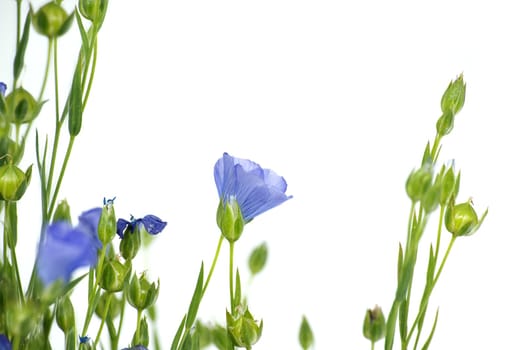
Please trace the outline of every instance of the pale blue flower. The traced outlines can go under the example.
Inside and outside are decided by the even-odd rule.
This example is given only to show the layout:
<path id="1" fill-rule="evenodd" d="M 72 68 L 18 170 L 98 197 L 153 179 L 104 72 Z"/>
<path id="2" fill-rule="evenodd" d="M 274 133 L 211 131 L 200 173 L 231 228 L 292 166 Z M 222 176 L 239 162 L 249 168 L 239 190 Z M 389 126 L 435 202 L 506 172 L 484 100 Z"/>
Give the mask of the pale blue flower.
<path id="1" fill-rule="evenodd" d="M 40 245 L 37 260 L 37 265 L 38 275 L 44 284 L 47 285 L 57 280 L 61 280 L 67 283 L 76 269 L 85 266 L 95 266 L 97 259 L 97 252 L 99 248 L 92 235 L 84 229 L 82 225 L 75 227 L 68 223 L 59 221 L 48 226 L 45 233 L 43 240 Z"/>
<path id="2" fill-rule="evenodd" d="M 287 187 L 285 179 L 269 169 L 264 169 L 258 164 L 252 161 L 233 157 L 226 153 L 216 163 L 214 169 L 214 177 L 220 200 L 225 204 L 230 201 L 236 200 L 239 206 L 245 222 L 248 222 L 255 217 L 268 210 L 279 205 L 292 197 L 285 194 Z"/>
<path id="3" fill-rule="evenodd" d="M 144 228 L 150 235 L 155 235 L 161 232 L 166 226 L 167 222 L 163 221 L 158 217 L 154 215 L 147 215 L 142 218 L 137 219 L 132 216 L 129 221 L 120 218 L 117 222 L 117 233 L 122 240 L 124 236 L 125 231 L 128 231 L 132 233 L 136 232 L 136 228 Z"/>

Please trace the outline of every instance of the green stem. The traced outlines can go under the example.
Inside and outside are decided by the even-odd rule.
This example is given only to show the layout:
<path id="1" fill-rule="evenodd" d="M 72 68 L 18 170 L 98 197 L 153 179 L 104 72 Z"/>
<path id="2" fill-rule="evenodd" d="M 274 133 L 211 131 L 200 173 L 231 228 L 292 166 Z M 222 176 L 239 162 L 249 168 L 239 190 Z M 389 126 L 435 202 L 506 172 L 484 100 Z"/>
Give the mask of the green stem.
<path id="1" fill-rule="evenodd" d="M 14 272 L 14 278 L 16 279 L 17 287 L 17 291 L 20 302 L 25 303 L 25 299 L 24 294 L 22 287 L 18 264 L 16 252 L 15 242 L 9 242 L 9 234 L 12 238 L 17 236 L 17 232 L 13 232 L 16 228 L 11 219 L 11 206 L 16 206 L 15 202 L 5 201 L 4 216 L 4 234 L 7 233 L 8 237 L 7 236 L 8 246 L 4 245 L 4 252 L 9 247 L 11 255 L 12 265 Z M 14 208 L 16 211 L 16 207 Z M 12 219 L 16 219 L 16 217 Z"/>
<path id="2" fill-rule="evenodd" d="M 108 298 L 106 300 L 106 304 L 104 310 L 103 316 L 101 322 L 93 347 L 96 349 L 98 343 L 107 317 L 109 312 L 111 301 L 111 296 L 110 298 L 108 294 Z"/>
<path id="3" fill-rule="evenodd" d="M 93 39 L 93 59 L 90 74 L 88 85 L 84 98 L 82 108 L 82 112 L 85 109 L 90 93 L 94 77 L 95 70 L 97 61 L 97 54 L 98 50 L 97 39 L 96 34 Z"/>
<path id="4" fill-rule="evenodd" d="M 201 300 L 205 292 L 206 291 L 210 281 L 216 265 L 224 238 L 222 234 L 221 234 L 218 242 L 214 258 L 210 269 L 204 286 L 202 291 L 201 298 Z"/>
<path id="5" fill-rule="evenodd" d="M 117 345 L 120 338 L 121 333 L 123 324 L 126 301 L 126 298 L 125 291 L 123 291 L 121 303 L 120 317 L 118 329 L 116 339 L 117 340 L 113 343 Z M 115 348 L 112 348 L 112 350 L 117 350 L 116 346 Z"/>
<path id="6" fill-rule="evenodd" d="M 141 327 L 141 323 L 142 311 L 143 310 L 139 309 L 137 311 L 137 320 L 136 331 L 135 335 L 136 335 L 133 340 L 133 346 L 140 345 Z"/>
<path id="7" fill-rule="evenodd" d="M 41 87 L 41 88 L 37 102 L 40 103 L 42 100 L 46 85 L 49 74 L 49 69 L 51 65 L 51 60 L 53 43 L 51 39 L 49 39 L 48 42 L 48 48 L 47 53 L 46 66 L 43 81 Z"/>
<path id="8" fill-rule="evenodd" d="M 375 346 L 375 341 L 371 341 L 371 350 L 374 350 Z"/>
<path id="9" fill-rule="evenodd" d="M 88 307 L 86 313 L 82 334 L 82 337 L 86 335 L 90 321 L 96 306 L 95 303 L 99 300 L 97 300 L 100 295 L 101 289 L 99 285 L 100 280 L 102 272 L 103 262 L 104 264 L 105 255 L 107 244 L 103 244 L 102 248 L 99 252 L 99 256 L 97 265 L 96 269 L 95 282 L 91 287 L 91 292 L 88 293 L 89 297 L 88 303 Z"/>
<path id="10" fill-rule="evenodd" d="M 75 137 L 71 136 L 69 140 L 68 146 L 64 159 L 56 186 L 54 190 L 52 199 L 50 203 L 47 215 L 50 218 L 54 209 L 58 196 L 58 195 L 65 173 L 71 154 L 74 143 Z"/>
<path id="11" fill-rule="evenodd" d="M 230 242 L 229 267 L 229 281 L 230 297 L 231 313 L 234 314 L 234 295 L 233 280 L 233 276 L 234 256 L 234 248 L 235 242 Z"/>

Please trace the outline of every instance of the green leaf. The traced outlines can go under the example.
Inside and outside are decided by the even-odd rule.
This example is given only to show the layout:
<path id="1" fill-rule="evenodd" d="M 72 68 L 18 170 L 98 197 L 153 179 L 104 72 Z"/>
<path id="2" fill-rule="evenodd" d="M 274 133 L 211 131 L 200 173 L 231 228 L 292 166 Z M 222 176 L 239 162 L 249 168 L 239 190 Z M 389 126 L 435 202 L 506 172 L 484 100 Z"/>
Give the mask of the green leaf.
<path id="1" fill-rule="evenodd" d="M 426 284 L 430 286 L 432 285 L 434 278 L 436 262 L 436 258 L 434 255 L 433 249 L 433 245 L 431 243 L 430 248 L 428 266 L 426 277 Z"/>
<path id="2" fill-rule="evenodd" d="M 392 350 L 393 346 L 395 330 L 396 326 L 396 321 L 398 317 L 398 311 L 400 303 L 400 302 L 395 300 L 390 311 L 386 325 L 385 349 L 386 350 Z"/>
<path id="3" fill-rule="evenodd" d="M 77 65 L 73 80 L 68 103 L 69 114 L 68 125 L 70 135 L 74 137 L 78 135 L 81 129 L 82 123 L 82 83 L 81 85 L 82 76 L 81 78 L 82 73 L 80 61 Z"/>
<path id="4" fill-rule="evenodd" d="M 78 28 L 81 36 L 82 44 L 81 48 L 82 54 L 84 58 L 84 61 L 87 61 L 88 57 L 89 57 L 90 47 L 87 33 L 82 23 L 82 19 L 79 13 L 78 9 L 75 10 L 75 15 Z"/>
<path id="5" fill-rule="evenodd" d="M 27 46 L 29 38 L 29 32 L 31 21 L 31 16 L 29 10 L 25 22 L 23 31 L 22 36 L 19 43 L 18 42 L 17 50 L 14 61 L 14 65 L 13 69 L 14 75 L 14 80 L 17 81 L 22 71 L 24 64 L 24 59 Z"/>
<path id="6" fill-rule="evenodd" d="M 437 310 L 432 328 L 431 332 L 423 347 L 422 346 L 422 350 L 426 350 L 428 349 L 433 337 L 436 327 L 438 319 L 439 314 L 439 310 L 437 308 Z"/>
<path id="7" fill-rule="evenodd" d="M 300 325 L 299 336 L 299 342 L 303 350 L 307 350 L 308 349 L 312 346 L 314 342 L 314 338 L 312 330 L 308 322 L 307 318 L 303 315 L 302 320 Z"/>
<path id="8" fill-rule="evenodd" d="M 405 342 L 407 337 L 408 321 L 409 303 L 408 305 L 407 299 L 403 299 L 400 305 L 399 316 L 399 322 L 400 336 L 403 342 Z"/>
<path id="9" fill-rule="evenodd" d="M 196 286 L 194 292 L 187 314 L 188 315 L 186 321 L 185 328 L 190 328 L 193 324 L 196 318 L 198 309 L 201 301 L 202 295 L 204 269 L 204 266 L 202 262 L 199 275 Z"/>
<path id="10" fill-rule="evenodd" d="M 399 243 L 398 263 L 397 266 L 397 278 L 398 284 L 400 284 L 401 274 L 402 274 L 403 260 L 403 249 L 401 243 Z"/>
<path id="11" fill-rule="evenodd" d="M 181 338 L 183 332 L 186 319 L 186 317 L 188 316 L 184 315 L 179 326 L 177 331 L 172 342 L 171 346 L 171 350 L 177 350 L 179 342 Z"/>

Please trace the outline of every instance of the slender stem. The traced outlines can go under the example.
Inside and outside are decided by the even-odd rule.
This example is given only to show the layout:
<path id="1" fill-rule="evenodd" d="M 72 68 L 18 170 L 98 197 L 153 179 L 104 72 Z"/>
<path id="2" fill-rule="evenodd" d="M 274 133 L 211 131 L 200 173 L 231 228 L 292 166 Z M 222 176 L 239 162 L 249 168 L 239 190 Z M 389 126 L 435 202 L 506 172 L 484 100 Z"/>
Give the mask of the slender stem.
<path id="1" fill-rule="evenodd" d="M 453 235 L 450 241 L 447 249 L 443 259 L 436 275 L 434 279 L 432 284 L 432 288 L 434 288 L 441 274 L 444 267 L 446 261 L 450 253 L 454 243 L 457 237 Z"/>
<path id="2" fill-rule="evenodd" d="M 136 331 L 135 336 L 133 340 L 133 346 L 140 345 L 141 329 L 141 325 L 142 309 L 138 309 L 137 312 L 137 320 Z"/>
<path id="3" fill-rule="evenodd" d="M 371 341 L 371 350 L 374 350 L 375 346 L 375 341 Z"/>
<path id="4" fill-rule="evenodd" d="M 8 245 L 3 247 L 6 251 L 8 246 L 10 249 L 12 263 L 12 267 L 14 271 L 14 276 L 16 280 L 17 284 L 17 288 L 18 296 L 23 304 L 25 302 L 24 293 L 22 287 L 17 258 L 16 251 L 15 242 L 9 242 L 9 236 L 7 237 Z M 5 201 L 4 216 L 4 234 L 6 233 L 12 237 L 14 237 L 18 234 L 12 230 L 17 227 L 14 226 L 10 216 L 11 206 L 16 206 L 16 203 Z"/>
<path id="5" fill-rule="evenodd" d="M 85 94 L 82 107 L 82 112 L 85 109 L 90 93 L 94 77 L 95 70 L 97 61 L 97 56 L 98 48 L 97 50 L 98 45 L 97 44 L 97 38 L 98 37 L 94 36 L 93 41 L 93 58 L 88 86 Z"/>
<path id="6" fill-rule="evenodd" d="M 53 196 L 49 206 L 48 213 L 48 217 L 51 217 L 52 213 L 58 197 L 58 195 L 65 173 L 71 154 L 74 143 L 75 137 L 71 136 L 69 140 L 68 146 L 64 159 L 60 172 L 58 180 L 55 189 L 53 193 Z"/>
<path id="7" fill-rule="evenodd" d="M 439 249 L 440 248 L 441 236 L 442 229 L 444 216 L 445 207 L 442 205 L 441 204 L 440 210 L 439 221 L 437 233 L 437 238 L 435 246 L 435 254 L 434 252 L 435 259 L 438 257 Z"/>
<path id="8" fill-rule="evenodd" d="M 229 281 L 230 297 L 231 313 L 234 314 L 234 295 L 233 280 L 233 276 L 234 256 L 234 248 L 235 242 L 230 242 L 229 267 Z"/>
<path id="9" fill-rule="evenodd" d="M 52 186 L 55 164 L 57 155 L 58 147 L 60 136 L 60 123 L 59 102 L 58 79 L 58 69 L 57 46 L 57 39 L 55 38 L 51 40 L 53 40 L 54 59 L 54 68 L 55 90 L 55 132 L 52 150 L 52 154 L 51 159 L 49 170 L 48 181 L 46 187 L 46 194 L 48 202 Z M 47 213 L 48 213 L 52 210 L 51 206 L 47 209 Z M 49 213 L 44 220 L 49 219 Z"/>
<path id="10" fill-rule="evenodd" d="M 87 293 L 89 294 L 88 306 L 85 318 L 83 327 L 82 336 L 85 336 L 94 311 L 96 306 L 95 304 L 99 296 L 101 291 L 101 287 L 99 285 L 100 280 L 102 272 L 103 262 L 104 264 L 105 255 L 107 244 L 103 244 L 102 248 L 99 252 L 99 256 L 97 265 L 96 269 L 95 282 L 91 287 L 91 293 Z"/>
<path id="11" fill-rule="evenodd" d="M 111 301 L 111 297 L 108 297 L 106 300 L 106 304 L 104 310 L 103 316 L 101 322 L 93 347 L 96 349 L 97 345 L 101 335 L 103 328 L 104 325 L 109 312 Z"/>
<path id="12" fill-rule="evenodd" d="M 201 294 L 201 300 L 206 290 L 210 281 L 216 265 L 224 238 L 222 234 L 221 234 L 218 242 L 214 258 L 211 267 L 207 276 L 207 278 Z"/>
<path id="13" fill-rule="evenodd" d="M 120 336 L 122 329 L 124 317 L 125 308 L 126 302 L 126 298 L 125 291 L 123 291 L 123 293 L 121 303 L 120 317 L 118 329 L 115 344 L 118 344 L 118 340 L 120 339 Z M 116 348 L 112 348 L 112 350 L 116 350 Z"/>
<path id="14" fill-rule="evenodd" d="M 49 69 L 51 65 L 51 59 L 52 53 L 53 43 L 51 39 L 49 39 L 48 42 L 48 48 L 47 53 L 46 66 L 43 80 L 40 91 L 39 96 L 37 101 L 40 103 L 42 100 L 46 85 L 49 74 Z"/>

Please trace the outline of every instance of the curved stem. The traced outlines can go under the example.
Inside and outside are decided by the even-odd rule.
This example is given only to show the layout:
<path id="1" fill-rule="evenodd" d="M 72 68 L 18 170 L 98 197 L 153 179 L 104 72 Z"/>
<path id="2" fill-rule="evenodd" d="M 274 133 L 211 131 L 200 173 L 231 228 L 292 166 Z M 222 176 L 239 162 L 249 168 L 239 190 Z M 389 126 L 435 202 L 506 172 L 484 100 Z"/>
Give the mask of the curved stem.
<path id="1" fill-rule="evenodd" d="M 51 39 L 49 39 L 48 42 L 48 48 L 47 53 L 46 66 L 43 80 L 40 92 L 37 101 L 40 103 L 42 100 L 46 85 L 49 74 L 49 69 L 51 65 L 51 59 L 52 53 L 53 43 Z"/>
<path id="2" fill-rule="evenodd" d="M 201 295 L 201 300 L 206 291 L 212 275 L 214 271 L 219 255 L 224 238 L 222 234 L 221 233 L 217 246 L 214 258 L 204 286 Z"/>

